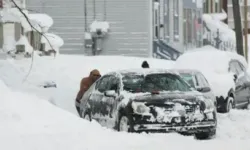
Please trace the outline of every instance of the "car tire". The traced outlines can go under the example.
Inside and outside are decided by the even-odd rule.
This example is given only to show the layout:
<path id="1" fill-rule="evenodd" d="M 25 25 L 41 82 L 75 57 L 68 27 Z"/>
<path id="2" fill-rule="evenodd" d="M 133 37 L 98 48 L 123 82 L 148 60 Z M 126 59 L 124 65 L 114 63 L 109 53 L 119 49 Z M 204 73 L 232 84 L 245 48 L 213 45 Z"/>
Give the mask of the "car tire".
<path id="1" fill-rule="evenodd" d="M 83 115 L 82 113 L 83 119 L 85 119 L 91 122 L 92 120 L 91 113 L 87 112 L 86 111 Z"/>
<path id="2" fill-rule="evenodd" d="M 214 131 L 207 132 L 203 132 L 197 133 L 195 134 L 195 138 L 199 140 L 204 140 L 209 139 L 216 135 L 216 130 L 212 130 Z"/>
<path id="3" fill-rule="evenodd" d="M 234 98 L 231 96 L 230 95 L 227 99 L 227 101 L 226 106 L 225 104 L 222 110 L 223 113 L 227 113 L 231 111 L 233 108 Z"/>
<path id="4" fill-rule="evenodd" d="M 126 115 L 122 114 L 121 114 L 118 121 L 117 127 L 117 131 L 122 132 L 134 132 L 134 128 L 132 120 Z"/>

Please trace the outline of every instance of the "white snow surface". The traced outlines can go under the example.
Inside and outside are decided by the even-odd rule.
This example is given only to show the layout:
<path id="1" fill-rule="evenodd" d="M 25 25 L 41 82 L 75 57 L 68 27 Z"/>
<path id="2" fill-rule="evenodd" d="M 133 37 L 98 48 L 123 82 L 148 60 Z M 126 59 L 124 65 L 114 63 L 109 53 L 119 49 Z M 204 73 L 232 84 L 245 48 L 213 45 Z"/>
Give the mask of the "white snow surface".
<path id="1" fill-rule="evenodd" d="M 219 50 L 211 46 L 206 46 L 201 48 L 200 48 L 187 52 L 180 56 L 177 60 L 174 68 L 181 69 L 195 69 L 201 71 L 207 79 L 211 86 L 213 91 L 216 96 L 220 96 L 227 97 L 227 95 L 230 89 L 234 89 L 235 88 L 235 84 L 233 80 L 233 74 L 229 74 L 228 71 L 229 66 L 228 65 L 231 59 L 235 59 L 240 61 L 245 67 L 246 68 L 248 68 L 248 64 L 245 60 L 245 58 L 233 52 L 228 52 Z"/>
<path id="2" fill-rule="evenodd" d="M 207 14 L 203 14 L 203 20 L 207 25 L 207 26 L 211 31 L 214 34 L 216 34 L 218 29 L 219 29 L 220 37 L 220 38 L 222 41 L 226 41 L 235 43 L 235 32 L 226 24 L 220 20 L 223 16 L 220 16 L 212 14 L 213 15 Z"/>
<path id="3" fill-rule="evenodd" d="M 42 35 L 41 42 L 44 43 L 45 43 L 45 51 L 47 51 L 53 49 L 58 53 L 59 52 L 59 48 L 63 46 L 64 42 L 62 38 L 55 34 L 51 33 L 45 33 L 43 37 Z M 45 35 L 47 38 L 47 39 L 44 37 Z M 50 42 L 50 44 L 48 43 Z M 51 46 L 52 44 L 52 48 Z M 48 41 L 49 39 L 49 42 Z"/>
<path id="4" fill-rule="evenodd" d="M 90 26 L 90 32 L 95 32 L 99 29 L 101 29 L 101 31 L 107 33 L 110 27 L 109 22 L 105 21 L 98 21 L 96 20 L 92 22 Z"/>
<path id="5" fill-rule="evenodd" d="M 112 56 L 100 56 L 94 57 L 61 55 L 55 59 L 47 57 L 39 57 L 35 55 L 33 67 L 31 73 L 26 82 L 22 83 L 23 78 L 26 76 L 30 65 L 30 60 L 25 59 L 17 60 L 10 59 L 3 61 L 0 60 L 0 90 L 1 92 L 0 97 L 1 101 L 0 110 L 0 149 L 13 150 L 53 150 L 57 149 L 64 150 L 118 150 L 150 150 L 154 149 L 161 150 L 182 150 L 188 148 L 194 150 L 212 150 L 219 150 L 223 149 L 232 150 L 250 150 L 250 132 L 250 111 L 234 110 L 228 114 L 218 114 L 218 126 L 217 135 L 214 139 L 203 141 L 196 140 L 191 136 L 183 136 L 176 134 L 138 134 L 120 133 L 101 127 L 98 123 L 94 122 L 90 123 L 80 118 L 75 115 L 74 100 L 78 90 L 81 78 L 88 75 L 90 70 L 96 68 L 100 70 L 102 74 L 118 69 L 124 69 L 140 67 L 143 58 Z M 147 59 L 152 68 L 171 68 L 174 62 L 168 61 L 151 59 Z M 38 86 L 38 84 L 50 80 L 57 82 L 58 88 L 54 88 L 44 89 Z M 56 106 L 52 105 L 47 101 L 53 101 Z"/>
<path id="6" fill-rule="evenodd" d="M 50 15 L 45 14 L 41 14 L 37 13 L 38 14 L 30 14 L 28 15 L 29 19 L 36 21 L 40 27 L 41 27 L 43 32 L 47 32 L 52 25 L 53 25 L 53 21 L 52 17 L 48 16 Z"/>
<path id="7" fill-rule="evenodd" d="M 22 35 L 18 41 L 17 40 L 16 45 L 25 45 L 25 52 L 32 53 L 33 49 L 33 48 L 30 44 L 26 36 Z"/>

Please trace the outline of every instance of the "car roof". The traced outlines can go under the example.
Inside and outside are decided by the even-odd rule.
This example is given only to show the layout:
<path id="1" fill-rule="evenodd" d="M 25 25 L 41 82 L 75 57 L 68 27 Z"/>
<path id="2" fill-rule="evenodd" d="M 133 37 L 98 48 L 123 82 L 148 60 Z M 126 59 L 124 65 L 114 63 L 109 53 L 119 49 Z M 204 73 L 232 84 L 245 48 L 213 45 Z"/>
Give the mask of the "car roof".
<path id="1" fill-rule="evenodd" d="M 184 73 L 193 74 L 202 73 L 198 70 L 194 69 L 171 69 L 170 71 L 180 73 Z"/>
<path id="2" fill-rule="evenodd" d="M 145 75 L 150 74 L 163 73 L 178 74 L 174 71 L 169 69 L 160 69 L 144 68 L 138 68 L 134 69 L 129 69 L 119 70 L 108 73 L 109 74 L 116 74 L 114 73 L 122 75 L 128 74 L 132 74 Z"/>

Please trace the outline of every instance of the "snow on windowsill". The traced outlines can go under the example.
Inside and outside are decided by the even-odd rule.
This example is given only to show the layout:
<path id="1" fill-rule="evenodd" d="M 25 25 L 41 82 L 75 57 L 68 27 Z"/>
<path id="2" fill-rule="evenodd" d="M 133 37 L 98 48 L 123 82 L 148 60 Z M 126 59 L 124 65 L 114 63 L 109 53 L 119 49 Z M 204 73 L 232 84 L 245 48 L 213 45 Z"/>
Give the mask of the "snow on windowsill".
<path id="1" fill-rule="evenodd" d="M 53 20 L 49 15 L 45 14 L 29 14 L 28 16 L 30 20 L 34 20 L 42 29 L 43 32 L 47 32 L 49 29 L 53 24 Z"/>
<path id="2" fill-rule="evenodd" d="M 99 29 L 103 32 L 107 33 L 110 27 L 108 22 L 104 21 L 95 21 L 97 20 L 93 21 L 91 25 L 90 26 L 90 32 L 95 32 Z"/>
<path id="3" fill-rule="evenodd" d="M 226 24 L 220 20 L 215 17 L 214 17 L 209 14 L 203 14 L 203 20 L 206 24 L 209 29 L 210 29 L 212 33 L 217 33 L 218 29 L 220 33 L 220 39 L 223 41 L 225 41 L 229 42 L 229 41 L 234 43 L 235 41 L 235 32 Z"/>
<path id="4" fill-rule="evenodd" d="M 56 52 L 59 53 L 59 48 L 62 47 L 64 45 L 64 42 L 63 39 L 57 35 L 52 33 L 46 33 L 46 34 L 44 34 L 44 36 L 41 38 L 41 43 L 45 43 L 45 51 L 51 50 L 54 49 Z M 48 43 L 47 39 L 49 40 L 50 44 Z M 47 39 L 44 36 L 46 36 L 47 37 Z M 51 43 L 52 47 L 50 46 Z M 52 48 L 53 47 L 53 48 Z"/>

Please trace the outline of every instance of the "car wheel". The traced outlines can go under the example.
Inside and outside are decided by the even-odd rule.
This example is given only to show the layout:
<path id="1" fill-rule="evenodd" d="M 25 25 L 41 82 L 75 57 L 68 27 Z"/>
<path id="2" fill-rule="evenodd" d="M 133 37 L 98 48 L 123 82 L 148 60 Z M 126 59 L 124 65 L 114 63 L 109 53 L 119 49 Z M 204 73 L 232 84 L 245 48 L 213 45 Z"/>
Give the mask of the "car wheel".
<path id="1" fill-rule="evenodd" d="M 82 113 L 83 118 L 89 121 L 92 121 L 91 115 L 92 114 L 87 112 L 83 114 Z"/>
<path id="2" fill-rule="evenodd" d="M 233 105 L 234 99 L 232 96 L 229 96 L 227 100 L 227 102 L 224 106 L 222 110 L 223 113 L 227 113 L 231 111 L 233 109 Z"/>
<path id="3" fill-rule="evenodd" d="M 133 132 L 133 126 L 131 120 L 125 115 L 121 115 L 118 122 L 118 126 L 117 127 L 118 131 L 123 132 L 121 131 L 125 132 L 123 131 L 128 132 Z"/>
<path id="4" fill-rule="evenodd" d="M 203 132 L 197 133 L 195 134 L 195 138 L 199 140 L 204 140 L 209 139 L 216 135 L 216 130 L 212 130 L 214 131 L 207 132 Z"/>
<path id="5" fill-rule="evenodd" d="M 234 101 L 233 97 L 229 97 L 228 101 L 227 106 L 226 112 L 230 112 L 233 108 L 233 101 Z"/>

